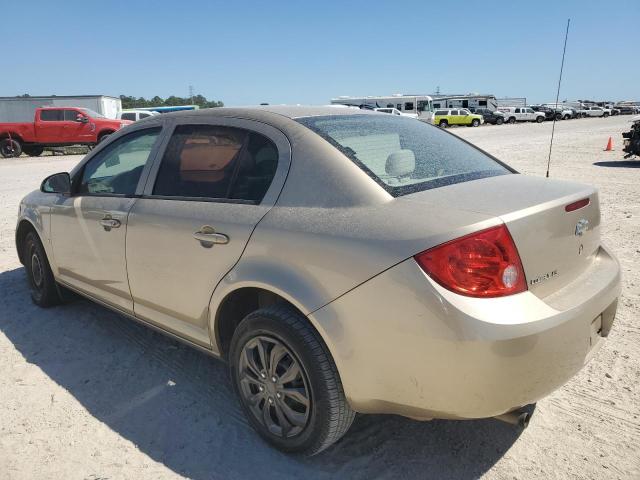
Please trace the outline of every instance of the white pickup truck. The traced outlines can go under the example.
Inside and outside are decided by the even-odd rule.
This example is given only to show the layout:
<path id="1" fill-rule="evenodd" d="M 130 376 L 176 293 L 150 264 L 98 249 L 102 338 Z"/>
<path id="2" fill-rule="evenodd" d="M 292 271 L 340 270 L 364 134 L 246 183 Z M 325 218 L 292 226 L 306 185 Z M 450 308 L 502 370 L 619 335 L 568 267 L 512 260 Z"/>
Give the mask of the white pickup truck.
<path id="1" fill-rule="evenodd" d="M 545 114 L 541 112 L 537 112 L 532 109 L 528 107 L 502 107 L 497 109 L 504 114 L 506 122 L 510 123 L 523 122 L 527 121 L 532 122 L 542 123 L 545 119 Z"/>
<path id="2" fill-rule="evenodd" d="M 611 110 L 607 109 L 597 106 L 585 106 L 579 111 L 583 117 L 607 117 L 611 114 Z"/>

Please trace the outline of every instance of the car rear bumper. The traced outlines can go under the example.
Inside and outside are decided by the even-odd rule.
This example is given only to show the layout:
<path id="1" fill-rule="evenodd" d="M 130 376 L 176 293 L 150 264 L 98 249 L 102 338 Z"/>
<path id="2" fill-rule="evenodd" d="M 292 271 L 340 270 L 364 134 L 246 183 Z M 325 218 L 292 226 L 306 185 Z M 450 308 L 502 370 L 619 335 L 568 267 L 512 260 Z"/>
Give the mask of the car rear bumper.
<path id="1" fill-rule="evenodd" d="M 541 299 L 530 292 L 496 299 L 474 299 L 457 295 L 436 284 L 424 273 L 413 259 L 409 259 L 381 274 L 310 315 L 311 320 L 321 332 L 336 362 L 347 397 L 354 410 L 365 413 L 391 413 L 416 418 L 443 418 L 464 419 L 494 416 L 537 401 L 565 383 L 580 370 L 602 345 L 612 326 L 620 290 L 619 263 L 602 247 L 591 265 L 581 276 L 551 296 Z"/>

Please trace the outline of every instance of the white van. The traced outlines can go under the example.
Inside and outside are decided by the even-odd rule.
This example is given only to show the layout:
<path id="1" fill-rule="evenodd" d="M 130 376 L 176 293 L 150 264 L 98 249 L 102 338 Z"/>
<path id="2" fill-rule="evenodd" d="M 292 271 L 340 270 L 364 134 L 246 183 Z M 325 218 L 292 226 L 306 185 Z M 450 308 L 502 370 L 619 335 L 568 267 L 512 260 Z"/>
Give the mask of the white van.
<path id="1" fill-rule="evenodd" d="M 155 115 L 159 115 L 159 113 L 154 111 L 140 110 L 132 109 L 124 110 L 118 113 L 118 119 L 125 120 L 137 121 Z"/>
<path id="2" fill-rule="evenodd" d="M 505 114 L 505 122 L 512 123 L 523 121 L 527 121 L 541 123 L 545 120 L 545 114 L 542 112 L 537 112 L 532 109 L 528 107 L 501 107 L 497 110 Z"/>

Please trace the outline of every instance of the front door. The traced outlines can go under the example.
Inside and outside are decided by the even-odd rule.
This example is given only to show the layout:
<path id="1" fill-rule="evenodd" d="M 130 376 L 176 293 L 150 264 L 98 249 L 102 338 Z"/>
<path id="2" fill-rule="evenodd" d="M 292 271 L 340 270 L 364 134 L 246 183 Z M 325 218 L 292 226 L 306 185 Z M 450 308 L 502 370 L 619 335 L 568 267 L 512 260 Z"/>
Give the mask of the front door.
<path id="1" fill-rule="evenodd" d="M 69 109 L 64 111 L 64 120 L 62 132 L 63 143 L 92 143 L 96 141 L 96 125 L 89 121 L 88 116 L 79 110 Z M 82 119 L 87 119 L 83 123 Z"/>
<path id="2" fill-rule="evenodd" d="M 136 202 L 129 216 L 126 251 L 129 281 L 137 317 L 204 346 L 210 346 L 209 323 L 209 304 L 216 285 L 237 263 L 256 225 L 272 206 L 282 186 L 284 176 L 280 174 L 277 181 L 272 181 L 276 172 L 288 167 L 285 139 L 282 134 L 264 125 L 246 121 L 247 125 L 263 132 L 237 127 L 243 120 L 221 119 L 215 123 L 197 122 L 197 117 L 192 124 L 187 119 L 176 126 L 161 161 L 154 167 L 142 198 Z"/>
<path id="3" fill-rule="evenodd" d="M 127 279 L 125 256 L 125 242 L 127 217 L 135 201 L 134 197 L 144 169 L 152 155 L 160 133 L 160 127 L 136 131 L 120 138 L 96 153 L 73 178 L 73 192 L 71 196 L 61 196 L 51 212 L 51 234 L 54 260 L 57 270 L 57 279 L 62 282 L 126 312 L 133 312 L 133 305 Z"/>

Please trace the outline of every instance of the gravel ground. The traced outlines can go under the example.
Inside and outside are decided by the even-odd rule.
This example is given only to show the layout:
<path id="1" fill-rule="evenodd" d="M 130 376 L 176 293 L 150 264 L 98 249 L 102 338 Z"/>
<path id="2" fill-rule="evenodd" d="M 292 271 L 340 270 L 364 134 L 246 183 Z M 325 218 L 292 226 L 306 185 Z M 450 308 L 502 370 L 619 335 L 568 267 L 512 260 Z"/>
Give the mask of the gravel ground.
<path id="1" fill-rule="evenodd" d="M 595 183 L 600 189 L 604 240 L 620 258 L 624 274 L 624 288 L 615 325 L 607 343 L 588 366 L 565 386 L 539 403 L 529 428 L 521 433 L 496 420 L 417 422 L 393 416 L 359 416 L 348 435 L 325 453 L 311 459 L 283 455 L 262 443 L 247 425 L 232 394 L 225 365 L 84 300 L 44 311 L 31 305 L 23 270 L 15 256 L 13 240 L 18 201 L 48 174 L 72 168 L 81 157 L 0 160 L 0 479 L 64 478 L 69 479 L 169 478 L 224 479 L 247 478 L 471 478 L 513 479 L 534 478 L 640 478 L 640 345 L 639 306 L 640 162 L 622 162 L 620 132 L 628 126 L 629 117 L 564 121 L 557 124 L 551 177 Z M 474 143 L 526 174 L 545 175 L 550 123 L 450 129 L 454 133 Z M 616 152 L 602 152 L 609 135 L 614 138 Z"/>

